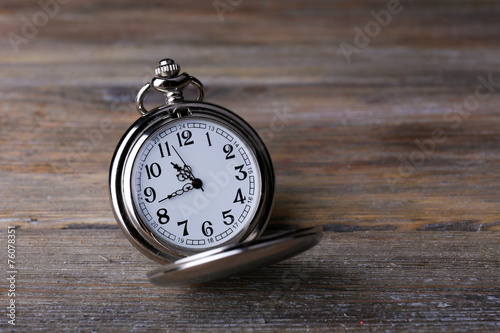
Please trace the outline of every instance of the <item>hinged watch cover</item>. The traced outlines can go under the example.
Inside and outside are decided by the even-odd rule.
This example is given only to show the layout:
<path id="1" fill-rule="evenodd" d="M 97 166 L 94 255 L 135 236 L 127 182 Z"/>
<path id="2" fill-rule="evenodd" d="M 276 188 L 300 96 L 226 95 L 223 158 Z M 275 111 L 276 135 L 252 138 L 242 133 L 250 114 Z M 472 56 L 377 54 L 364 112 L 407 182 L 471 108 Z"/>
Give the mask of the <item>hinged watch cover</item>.
<path id="1" fill-rule="evenodd" d="M 188 285 L 221 279 L 232 275 L 246 272 L 261 267 L 273 264 L 294 256 L 307 250 L 318 244 L 322 237 L 322 227 L 318 226 L 283 232 L 242 243 L 229 245 L 219 248 L 207 251 L 178 260 L 173 263 L 158 267 L 148 272 L 147 275 L 150 282 L 155 285 L 165 287 Z"/>

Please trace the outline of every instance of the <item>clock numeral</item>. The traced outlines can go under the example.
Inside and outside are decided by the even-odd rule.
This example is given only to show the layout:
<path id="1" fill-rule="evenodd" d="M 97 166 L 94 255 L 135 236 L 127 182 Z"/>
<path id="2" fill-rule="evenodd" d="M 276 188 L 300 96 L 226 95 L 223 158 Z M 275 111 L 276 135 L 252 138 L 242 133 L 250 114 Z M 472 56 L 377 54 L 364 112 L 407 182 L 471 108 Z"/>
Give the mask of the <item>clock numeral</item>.
<path id="1" fill-rule="evenodd" d="M 213 229 L 211 228 L 212 224 L 210 221 L 205 221 L 202 225 L 202 230 L 203 234 L 207 237 L 209 237 L 213 235 Z"/>
<path id="2" fill-rule="evenodd" d="M 231 225 L 234 221 L 234 216 L 228 213 L 232 212 L 231 211 L 231 208 L 230 210 L 224 211 L 223 210 L 222 215 L 224 219 L 229 218 L 229 221 L 227 221 L 223 220 L 223 223 L 227 225 Z"/>
<path id="3" fill-rule="evenodd" d="M 148 178 L 148 179 L 152 179 L 152 177 L 158 178 L 161 174 L 161 168 L 159 164 L 157 163 L 152 163 L 151 166 L 145 165 L 146 170 Z"/>
<path id="4" fill-rule="evenodd" d="M 187 226 L 188 220 L 184 220 L 184 221 L 177 222 L 178 227 L 179 226 L 184 225 L 183 236 L 188 236 L 189 234 L 187 230 Z"/>
<path id="5" fill-rule="evenodd" d="M 207 140 L 208 142 L 208 146 L 212 146 L 212 145 L 209 133 L 207 131 L 206 133 Z"/>
<path id="6" fill-rule="evenodd" d="M 167 214 L 167 210 L 163 208 L 157 211 L 158 221 L 158 223 L 163 224 L 165 224 L 169 222 L 170 221 L 170 217 Z"/>
<path id="7" fill-rule="evenodd" d="M 154 189 L 155 188 L 150 187 L 146 187 L 144 190 L 144 194 L 146 197 L 145 201 L 149 203 L 151 203 L 155 201 L 156 197 L 156 193 Z"/>
<path id="8" fill-rule="evenodd" d="M 234 177 L 237 179 L 237 180 L 242 181 L 247 178 L 247 172 L 243 170 L 244 165 L 239 165 L 241 166 L 236 166 L 234 169 L 239 171 L 239 174 Z"/>
<path id="9" fill-rule="evenodd" d="M 242 195 L 241 188 L 239 188 L 236 194 L 236 196 L 233 202 L 233 203 L 237 203 L 238 202 L 242 204 L 244 204 L 244 203 L 246 199 L 246 197 Z"/>
<path id="10" fill-rule="evenodd" d="M 194 144 L 194 140 L 190 140 L 192 136 L 192 132 L 189 130 L 185 130 L 181 133 L 183 134 L 177 133 L 177 135 L 179 146 L 180 147 L 182 147 L 184 145 L 189 145 Z M 181 140 L 184 139 L 184 142 Z"/>
<path id="11" fill-rule="evenodd" d="M 229 144 L 227 144 L 223 146 L 223 150 L 225 154 L 226 152 L 226 160 L 229 159 L 235 158 L 235 155 L 233 154 L 231 154 L 233 150 L 233 146 Z"/>
<path id="12" fill-rule="evenodd" d="M 160 151 L 160 154 L 161 158 L 164 158 L 165 156 L 163 148 L 161 142 L 158 146 Z M 167 156 L 171 156 L 170 148 L 169 147 L 168 142 L 166 142 L 164 143 L 166 148 Z"/>

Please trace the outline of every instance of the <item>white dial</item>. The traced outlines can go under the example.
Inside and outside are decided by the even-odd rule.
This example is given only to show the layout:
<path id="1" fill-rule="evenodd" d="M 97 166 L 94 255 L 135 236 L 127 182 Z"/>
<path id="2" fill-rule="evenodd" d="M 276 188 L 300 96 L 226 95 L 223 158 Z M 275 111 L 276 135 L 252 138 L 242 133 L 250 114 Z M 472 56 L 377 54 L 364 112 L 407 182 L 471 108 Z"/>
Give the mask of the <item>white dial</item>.
<path id="1" fill-rule="evenodd" d="M 254 217 L 258 208 L 262 187 L 259 166 L 253 151 L 241 135 L 226 124 L 203 117 L 189 116 L 169 122 L 148 137 L 139 150 L 135 158 L 131 175 L 132 200 L 138 216 L 156 238 L 167 244 L 193 251 L 198 251 L 220 246 L 236 238 L 244 232 Z"/>

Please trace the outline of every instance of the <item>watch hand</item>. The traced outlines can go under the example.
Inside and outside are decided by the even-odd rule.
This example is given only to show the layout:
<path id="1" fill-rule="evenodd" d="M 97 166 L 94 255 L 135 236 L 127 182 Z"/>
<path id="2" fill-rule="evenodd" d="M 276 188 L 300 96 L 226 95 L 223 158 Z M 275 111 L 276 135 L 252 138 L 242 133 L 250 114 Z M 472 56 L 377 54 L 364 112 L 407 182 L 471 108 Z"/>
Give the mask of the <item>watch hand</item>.
<path id="1" fill-rule="evenodd" d="M 177 178 L 178 180 L 182 182 L 188 179 L 194 180 L 195 179 L 191 171 L 191 167 L 186 165 L 182 168 L 176 164 L 172 162 L 171 163 L 176 170 L 178 171 Z"/>
<path id="2" fill-rule="evenodd" d="M 171 162 L 172 166 L 178 171 L 181 172 L 183 170 L 182 167 L 181 167 L 175 163 Z"/>
<path id="3" fill-rule="evenodd" d="M 199 188 L 203 191 L 202 183 L 201 179 L 195 177 L 192 172 L 192 168 L 188 165 L 187 165 L 178 152 L 174 146 L 172 144 L 172 147 L 175 152 L 181 160 L 185 167 L 181 170 L 187 171 L 189 173 L 188 178 L 192 180 L 193 181 L 193 185 L 195 188 Z M 176 164 L 172 163 L 177 170 L 181 173 L 182 173 L 179 166 L 176 167 Z M 179 180 L 179 173 L 177 176 Z M 179 169 L 176 168 L 179 167 Z"/>
<path id="4" fill-rule="evenodd" d="M 185 161 L 184 161 L 174 146 L 172 144 L 172 148 L 173 148 L 175 152 L 181 160 L 182 161 L 184 165 L 186 165 Z"/>
<path id="5" fill-rule="evenodd" d="M 163 199 L 162 199 L 157 202 L 162 202 L 168 199 L 170 199 L 174 197 L 179 196 L 195 188 L 194 184 L 192 183 L 186 183 L 181 189 L 177 190 Z"/>

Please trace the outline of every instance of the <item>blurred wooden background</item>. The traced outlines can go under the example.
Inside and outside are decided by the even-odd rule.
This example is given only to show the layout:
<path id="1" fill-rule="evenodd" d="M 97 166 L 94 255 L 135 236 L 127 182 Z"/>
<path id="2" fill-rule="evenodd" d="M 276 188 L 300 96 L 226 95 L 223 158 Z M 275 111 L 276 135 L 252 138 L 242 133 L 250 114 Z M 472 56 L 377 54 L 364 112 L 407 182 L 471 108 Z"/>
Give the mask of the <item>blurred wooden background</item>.
<path id="1" fill-rule="evenodd" d="M 408 331 L 479 332 L 500 330 L 500 118 L 500 4 L 496 1 L 279 1 L 218 0 L 212 1 L 102 1 L 60 0 L 22 1 L 4 0 L 0 9 L 0 114 L 0 214 L 1 272 L 7 278 L 7 226 L 16 226 L 16 331 L 146 332 L 181 331 Z M 144 274 L 157 265 L 135 251 L 115 224 L 108 199 L 107 175 L 112 153 L 123 132 L 139 116 L 134 107 L 135 93 L 151 76 L 158 60 L 167 57 L 175 58 L 187 72 L 199 78 L 207 88 L 206 100 L 230 108 L 248 120 L 261 134 L 272 155 L 277 175 L 277 200 L 269 231 L 324 224 L 326 233 L 320 245 L 305 254 L 259 271 L 211 284 L 167 290 L 149 285 Z M 8 331 L 9 283 L 0 284 L 0 331 Z"/>

